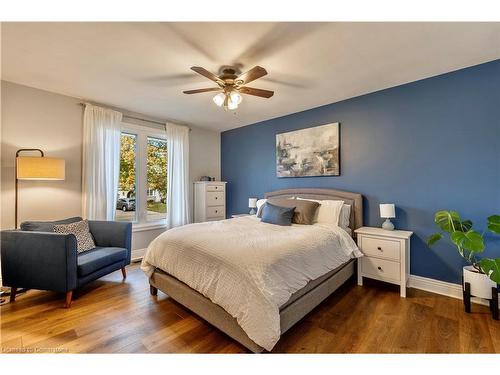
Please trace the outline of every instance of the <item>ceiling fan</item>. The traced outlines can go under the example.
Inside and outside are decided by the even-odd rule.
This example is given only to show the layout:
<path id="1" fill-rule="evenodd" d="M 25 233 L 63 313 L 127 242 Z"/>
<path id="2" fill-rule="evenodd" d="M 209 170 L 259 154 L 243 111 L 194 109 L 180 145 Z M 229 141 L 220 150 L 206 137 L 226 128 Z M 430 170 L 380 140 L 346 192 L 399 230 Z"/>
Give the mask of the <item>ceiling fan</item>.
<path id="1" fill-rule="evenodd" d="M 242 74 L 237 67 L 229 66 L 222 66 L 218 76 L 201 67 L 191 67 L 191 70 L 215 82 L 219 87 L 182 91 L 186 94 L 193 94 L 206 92 L 221 91 L 213 97 L 213 101 L 217 106 L 222 107 L 226 110 L 232 110 L 237 109 L 242 100 L 242 94 L 252 95 L 265 98 L 269 98 L 275 95 L 273 91 L 247 87 L 245 85 L 268 74 L 264 68 L 257 66 Z"/>

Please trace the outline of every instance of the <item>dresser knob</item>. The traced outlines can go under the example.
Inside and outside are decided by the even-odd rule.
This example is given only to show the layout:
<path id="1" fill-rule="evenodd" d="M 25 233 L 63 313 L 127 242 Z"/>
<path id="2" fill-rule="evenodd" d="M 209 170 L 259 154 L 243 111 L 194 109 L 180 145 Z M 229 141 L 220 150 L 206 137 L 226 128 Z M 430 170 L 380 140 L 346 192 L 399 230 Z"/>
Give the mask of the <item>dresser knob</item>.
<path id="1" fill-rule="evenodd" d="M 215 209 L 215 213 L 218 213 L 217 209 L 216 211 Z"/>
<path id="2" fill-rule="evenodd" d="M 378 270 L 381 271 L 382 271 L 382 269 L 379 265 Z"/>
<path id="3" fill-rule="evenodd" d="M 380 246 L 376 248 L 379 249 L 377 250 L 382 251 L 382 248 Z"/>

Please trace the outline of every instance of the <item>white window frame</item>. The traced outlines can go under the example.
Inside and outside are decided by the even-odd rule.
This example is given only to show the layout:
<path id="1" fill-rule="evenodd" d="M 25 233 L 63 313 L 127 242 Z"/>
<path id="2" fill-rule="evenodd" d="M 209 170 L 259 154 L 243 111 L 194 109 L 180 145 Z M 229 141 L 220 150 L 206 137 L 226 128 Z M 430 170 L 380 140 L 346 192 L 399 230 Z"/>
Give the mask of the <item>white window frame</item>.
<path id="1" fill-rule="evenodd" d="M 161 220 L 147 221 L 147 138 L 150 137 L 166 140 L 166 132 L 159 129 L 122 122 L 121 132 L 136 135 L 136 190 L 135 194 L 136 202 L 135 221 L 132 222 L 134 232 L 167 228 L 166 218 Z"/>

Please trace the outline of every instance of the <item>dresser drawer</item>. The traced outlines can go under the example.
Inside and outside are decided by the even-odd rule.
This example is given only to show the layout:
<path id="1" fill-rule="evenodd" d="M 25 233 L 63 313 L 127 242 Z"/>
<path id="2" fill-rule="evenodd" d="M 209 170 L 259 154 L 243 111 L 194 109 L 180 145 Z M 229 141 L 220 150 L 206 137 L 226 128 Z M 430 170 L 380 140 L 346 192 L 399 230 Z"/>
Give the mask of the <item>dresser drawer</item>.
<path id="1" fill-rule="evenodd" d="M 398 261 L 400 260 L 400 242 L 398 241 L 365 236 L 361 237 L 361 250 L 365 255 L 372 256 Z"/>
<path id="2" fill-rule="evenodd" d="M 224 192 L 207 192 L 206 195 L 207 206 L 215 206 L 224 205 Z"/>
<path id="3" fill-rule="evenodd" d="M 393 281 L 399 283 L 400 279 L 400 263 L 393 261 L 366 256 L 361 259 L 361 269 L 363 274 L 373 278 L 382 279 L 388 279 Z"/>
<path id="4" fill-rule="evenodd" d="M 207 185 L 206 188 L 207 191 L 213 192 L 224 191 L 224 185 Z"/>
<path id="5" fill-rule="evenodd" d="M 211 206 L 206 209 L 207 218 L 217 218 L 224 219 L 225 217 L 225 206 Z"/>

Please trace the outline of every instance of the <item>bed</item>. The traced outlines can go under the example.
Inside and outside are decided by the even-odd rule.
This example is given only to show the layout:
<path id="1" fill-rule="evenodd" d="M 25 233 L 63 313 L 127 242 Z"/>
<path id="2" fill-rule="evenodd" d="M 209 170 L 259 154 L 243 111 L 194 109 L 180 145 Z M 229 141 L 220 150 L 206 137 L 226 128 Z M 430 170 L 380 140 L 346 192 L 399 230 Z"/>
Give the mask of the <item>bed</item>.
<path id="1" fill-rule="evenodd" d="M 193 224 L 168 231 L 154 240 L 148 248 L 141 267 L 148 276 L 152 295 L 156 295 L 158 289 L 189 309 L 255 353 L 273 349 L 279 337 L 335 291 L 354 274 L 355 259 L 361 255 L 347 231 L 339 227 L 334 228 L 321 225 L 300 225 L 284 227 L 261 223 L 259 219 L 250 216 L 216 222 Z M 266 193 L 264 198 L 289 198 L 296 197 L 320 200 L 342 200 L 351 206 L 349 225 L 350 233 L 362 226 L 362 198 L 361 194 L 331 189 L 287 189 Z"/>

